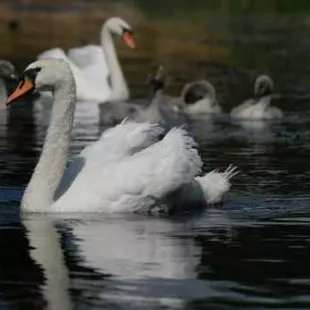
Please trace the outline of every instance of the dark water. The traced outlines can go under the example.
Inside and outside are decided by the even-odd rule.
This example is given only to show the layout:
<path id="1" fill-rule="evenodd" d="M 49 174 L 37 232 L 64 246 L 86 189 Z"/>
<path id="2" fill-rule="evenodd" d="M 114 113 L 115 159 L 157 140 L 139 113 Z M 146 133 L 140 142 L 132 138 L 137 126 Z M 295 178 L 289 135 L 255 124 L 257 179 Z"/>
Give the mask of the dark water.
<path id="1" fill-rule="evenodd" d="M 206 33 L 219 32 L 217 36 L 203 40 L 193 39 L 189 42 L 199 49 L 206 47 L 213 51 L 212 57 L 206 55 L 206 61 L 196 60 L 190 50 L 174 60 L 171 72 L 176 75 L 176 89 L 187 77 L 205 73 L 217 87 L 220 101 L 226 112 L 245 97 L 256 74 L 266 72 L 274 78 L 280 98 L 274 103 L 286 113 L 282 122 L 268 124 L 264 123 L 239 124 L 232 122 L 225 114 L 216 119 L 207 118 L 190 123 L 190 128 L 199 144 L 205 171 L 215 168 L 225 168 L 231 163 L 239 166 L 240 174 L 234 178 L 232 188 L 224 204 L 198 213 L 167 218 L 155 218 L 132 215 L 77 216 L 70 218 L 19 214 L 19 201 L 39 155 L 43 139 L 41 124 L 36 123 L 30 108 L 19 106 L 6 118 L 4 112 L 0 127 L 0 250 L 0 309 L 232 309 L 310 309 L 310 229 L 309 158 L 310 142 L 310 116 L 308 110 L 310 83 L 309 57 L 310 53 L 308 17 L 301 11 L 290 15 L 288 1 L 270 1 L 286 12 L 282 13 L 256 8 L 258 13 L 228 7 L 226 11 L 207 11 L 203 29 Z M 138 56 L 134 61 L 124 61 L 123 67 L 135 97 L 146 92 L 139 80 L 154 65 L 142 66 Z M 71 154 L 75 154 L 91 141 L 96 140 L 96 135 L 85 134 L 75 137 Z M 164 3 L 150 11 L 150 4 L 144 10 L 159 16 L 165 12 Z M 180 12 L 186 12 L 188 6 L 180 7 Z M 197 12 L 201 13 L 201 7 L 195 2 Z"/>

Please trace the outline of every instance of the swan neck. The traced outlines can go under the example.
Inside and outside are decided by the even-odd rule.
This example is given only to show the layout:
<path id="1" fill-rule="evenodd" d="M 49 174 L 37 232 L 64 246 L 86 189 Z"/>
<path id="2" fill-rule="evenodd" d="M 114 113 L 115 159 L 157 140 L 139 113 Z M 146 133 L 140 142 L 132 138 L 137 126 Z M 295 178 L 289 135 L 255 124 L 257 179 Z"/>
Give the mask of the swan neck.
<path id="1" fill-rule="evenodd" d="M 157 90 L 151 97 L 150 104 L 149 102 L 148 110 L 158 109 L 160 105 L 160 103 L 159 105 L 161 99 L 163 95 L 163 91 L 161 90 Z"/>
<path id="2" fill-rule="evenodd" d="M 271 102 L 272 96 L 270 95 L 266 95 L 268 96 L 264 96 L 259 98 L 255 101 L 255 103 L 259 103 L 261 106 L 261 107 L 265 109 L 268 108 Z"/>
<path id="3" fill-rule="evenodd" d="M 102 46 L 105 56 L 110 75 L 111 89 L 110 101 L 120 101 L 125 100 L 129 98 L 129 92 L 125 78 L 121 69 L 119 61 L 116 52 L 111 32 L 105 24 L 102 29 L 101 36 L 101 42 Z"/>
<path id="4" fill-rule="evenodd" d="M 24 194 L 22 201 L 22 209 L 29 211 L 37 211 L 48 212 L 53 202 L 54 194 L 66 166 L 74 114 L 76 98 L 76 92 L 73 74 L 68 75 L 68 79 L 61 84 L 56 86 L 54 92 L 54 101 L 50 123 L 45 140 L 40 158 Z"/>

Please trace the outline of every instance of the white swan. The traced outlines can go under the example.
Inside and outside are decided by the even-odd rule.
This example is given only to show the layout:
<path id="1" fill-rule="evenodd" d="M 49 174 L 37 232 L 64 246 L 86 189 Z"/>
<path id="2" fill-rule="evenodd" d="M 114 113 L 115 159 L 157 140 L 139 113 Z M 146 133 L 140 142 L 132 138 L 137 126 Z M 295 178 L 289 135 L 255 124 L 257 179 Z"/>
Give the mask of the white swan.
<path id="1" fill-rule="evenodd" d="M 198 203 L 219 202 L 230 187 L 229 179 L 234 175 L 235 170 L 230 168 L 223 173 L 212 172 L 203 177 L 194 178 L 201 170 L 202 163 L 196 149 L 194 142 L 183 129 L 172 129 L 161 141 L 155 142 L 162 131 L 160 127 L 146 123 L 124 123 L 103 133 L 100 139 L 83 150 L 79 156 L 73 161 L 65 172 L 76 100 L 75 80 L 67 63 L 62 60 L 39 60 L 29 65 L 24 72 L 22 80 L 17 88 L 7 100 L 8 104 L 24 94 L 33 90 L 52 90 L 54 95 L 54 102 L 51 119 L 41 156 L 23 196 L 21 204 L 22 210 L 36 212 L 90 212 L 145 211 L 160 206 L 164 209 L 172 205 L 172 208 L 180 208 L 181 202 Z"/>
<path id="2" fill-rule="evenodd" d="M 238 119 L 263 120 L 279 119 L 283 117 L 283 113 L 279 108 L 270 106 L 274 84 L 272 80 L 269 76 L 265 75 L 261 75 L 256 79 L 254 87 L 254 97 L 247 100 L 240 105 L 232 109 L 231 113 L 231 117 Z"/>
<path id="3" fill-rule="evenodd" d="M 68 57 L 63 50 L 59 48 L 55 48 L 44 52 L 39 55 L 37 59 L 44 59 L 48 58 L 63 59 L 69 63 L 75 77 L 77 86 L 77 99 L 83 101 L 90 101 L 98 103 L 108 101 L 121 101 L 129 99 L 129 91 L 115 51 L 112 35 L 121 36 L 127 45 L 131 48 L 135 49 L 135 42 L 132 33 L 131 26 L 122 19 L 117 17 L 112 17 L 103 24 L 101 32 L 101 46 L 90 45 L 85 47 L 76 48 L 69 50 Z"/>

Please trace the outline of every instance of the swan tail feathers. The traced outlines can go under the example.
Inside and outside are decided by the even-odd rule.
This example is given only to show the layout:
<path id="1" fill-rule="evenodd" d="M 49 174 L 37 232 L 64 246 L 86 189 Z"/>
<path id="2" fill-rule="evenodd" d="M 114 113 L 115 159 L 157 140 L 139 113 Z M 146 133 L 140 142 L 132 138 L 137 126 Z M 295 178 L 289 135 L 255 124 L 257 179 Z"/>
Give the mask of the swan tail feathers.
<path id="1" fill-rule="evenodd" d="M 197 177 L 196 179 L 200 185 L 204 194 L 206 204 L 215 204 L 220 203 L 223 199 L 225 195 L 229 190 L 231 186 L 231 179 L 239 173 L 238 168 L 230 164 L 229 166 L 224 172 L 220 172 L 216 169 L 208 173 L 201 177 Z"/>

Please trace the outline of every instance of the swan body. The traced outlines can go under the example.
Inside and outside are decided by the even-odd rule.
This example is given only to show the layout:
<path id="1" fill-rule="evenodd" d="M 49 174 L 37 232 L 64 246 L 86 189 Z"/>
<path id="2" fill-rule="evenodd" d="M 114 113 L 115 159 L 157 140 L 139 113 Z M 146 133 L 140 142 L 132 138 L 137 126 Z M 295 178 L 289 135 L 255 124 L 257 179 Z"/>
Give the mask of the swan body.
<path id="1" fill-rule="evenodd" d="M 103 68 L 108 72 L 108 68 L 104 58 L 102 46 L 89 44 L 89 45 L 69 49 L 68 54 L 68 58 L 79 67 L 83 69 L 93 65 L 98 65 Z"/>
<path id="2" fill-rule="evenodd" d="M 70 66 L 76 80 L 77 90 L 77 99 L 81 101 L 89 101 L 97 103 L 101 102 L 125 100 L 129 98 L 129 91 L 115 51 L 112 35 L 121 36 L 130 48 L 136 48 L 132 34 L 131 26 L 119 17 L 112 17 L 105 22 L 101 31 L 101 46 L 89 45 L 85 47 L 75 48 L 69 50 L 68 57 L 63 50 L 59 48 L 54 48 L 41 53 L 37 59 L 45 59 L 49 58 L 65 60 Z"/>
<path id="3" fill-rule="evenodd" d="M 230 187 L 229 179 L 235 174 L 234 168 L 222 173 L 212 172 L 211 175 L 217 174 L 217 182 L 204 182 L 209 176 L 195 178 L 201 171 L 202 162 L 195 147 L 195 142 L 184 129 L 175 128 L 168 132 L 163 139 L 159 141 L 162 130 L 158 125 L 146 123 L 123 123 L 103 133 L 100 139 L 83 150 L 77 158 L 66 168 L 72 126 L 76 101 L 75 79 L 66 61 L 48 59 L 35 62 L 29 65 L 24 72 L 21 83 L 8 99 L 8 104 L 24 94 L 34 90 L 52 90 L 54 95 L 54 102 L 50 123 L 40 158 L 23 196 L 21 206 L 23 211 L 40 212 L 110 212 L 129 211 L 142 212 L 150 210 L 159 205 L 169 208 L 169 202 L 174 193 L 182 190 L 183 186 L 187 186 L 193 182 L 199 187 L 201 193 L 213 198 L 204 200 L 205 203 L 221 200 L 223 195 Z"/>
<path id="4" fill-rule="evenodd" d="M 240 105 L 231 110 L 231 117 L 239 119 L 258 120 L 264 120 L 279 119 L 283 117 L 283 113 L 279 108 L 270 106 L 272 98 L 272 92 L 274 87 L 274 83 L 270 77 L 266 75 L 261 75 L 256 79 L 254 89 L 254 98 L 250 98 Z"/>

